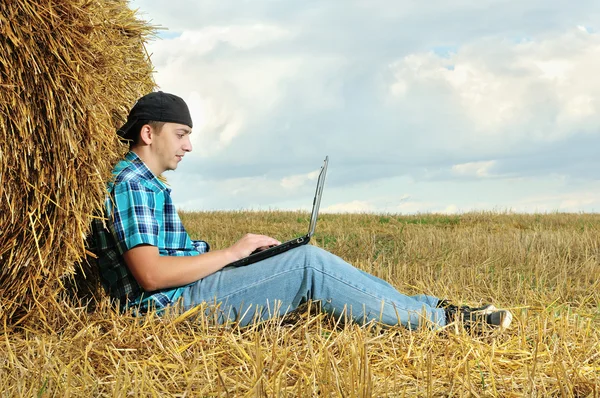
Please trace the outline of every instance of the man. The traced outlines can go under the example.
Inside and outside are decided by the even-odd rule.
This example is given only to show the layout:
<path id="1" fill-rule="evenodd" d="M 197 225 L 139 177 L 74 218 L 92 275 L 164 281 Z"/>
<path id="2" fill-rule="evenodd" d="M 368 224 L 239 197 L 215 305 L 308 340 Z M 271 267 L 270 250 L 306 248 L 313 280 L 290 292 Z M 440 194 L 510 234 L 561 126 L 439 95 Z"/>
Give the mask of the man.
<path id="1" fill-rule="evenodd" d="M 181 300 L 185 310 L 203 302 L 220 303 L 219 322 L 236 321 L 245 326 L 254 320 L 283 314 L 310 300 L 319 301 L 323 310 L 335 316 L 346 316 L 359 323 L 378 321 L 388 325 L 400 324 L 413 329 L 423 323 L 437 328 L 462 318 L 467 326 L 478 322 L 505 328 L 509 326 L 513 315 L 490 305 L 481 308 L 457 307 L 437 298 L 423 295 L 406 297 L 388 283 L 352 266 L 333 254 L 311 245 L 306 245 L 253 264 L 241 267 L 226 267 L 230 263 L 247 256 L 257 249 L 281 243 L 270 236 L 247 234 L 229 248 L 209 251 L 209 245 L 203 241 L 192 241 L 186 232 L 171 201 L 170 190 L 158 177 L 168 170 L 174 170 L 192 148 L 190 140 L 193 124 L 187 105 L 180 97 L 162 92 L 153 92 L 141 98 L 130 111 L 126 124 L 118 131 L 119 136 L 130 142 L 130 152 L 115 167 L 105 203 L 105 220 L 95 220 L 93 230 L 98 252 L 98 262 L 103 284 L 113 299 L 118 300 L 122 309 L 133 308 L 142 313 L 154 308 L 159 312 Z"/>

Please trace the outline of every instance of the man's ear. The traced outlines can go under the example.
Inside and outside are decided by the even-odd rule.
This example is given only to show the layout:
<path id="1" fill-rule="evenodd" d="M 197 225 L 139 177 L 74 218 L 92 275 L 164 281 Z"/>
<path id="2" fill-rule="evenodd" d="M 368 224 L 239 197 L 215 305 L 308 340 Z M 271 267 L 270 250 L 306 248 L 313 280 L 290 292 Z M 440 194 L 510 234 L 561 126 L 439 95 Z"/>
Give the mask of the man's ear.
<path id="1" fill-rule="evenodd" d="M 147 124 L 146 124 L 144 125 L 143 125 L 140 131 L 140 141 L 147 145 L 151 144 L 153 136 L 152 138 L 153 131 L 151 126 Z"/>

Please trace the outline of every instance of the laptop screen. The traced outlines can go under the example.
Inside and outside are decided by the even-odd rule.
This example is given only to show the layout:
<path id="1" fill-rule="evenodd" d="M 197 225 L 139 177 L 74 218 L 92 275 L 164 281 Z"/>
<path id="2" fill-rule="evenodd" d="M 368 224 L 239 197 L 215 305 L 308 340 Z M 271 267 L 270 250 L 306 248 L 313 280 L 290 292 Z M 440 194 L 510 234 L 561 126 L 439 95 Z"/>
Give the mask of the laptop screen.
<path id="1" fill-rule="evenodd" d="M 327 170 L 328 160 L 328 156 L 326 156 L 318 178 L 317 186 L 315 196 L 313 202 L 313 206 L 309 228 L 308 234 L 311 238 L 314 233 L 316 226 L 318 216 L 319 208 Z"/>

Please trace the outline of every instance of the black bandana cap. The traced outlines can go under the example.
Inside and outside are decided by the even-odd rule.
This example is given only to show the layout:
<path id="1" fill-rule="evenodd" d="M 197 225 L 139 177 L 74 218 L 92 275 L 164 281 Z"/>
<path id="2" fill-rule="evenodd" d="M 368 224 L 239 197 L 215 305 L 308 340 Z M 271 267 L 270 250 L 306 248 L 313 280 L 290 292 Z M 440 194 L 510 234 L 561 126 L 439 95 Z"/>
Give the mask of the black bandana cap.
<path id="1" fill-rule="evenodd" d="M 148 120 L 152 121 L 176 123 L 186 125 L 192 129 L 193 125 L 190 113 L 187 105 L 183 99 L 175 95 L 159 91 L 150 93 L 142 97 L 135 103 L 128 116 L 127 121 L 117 132 L 120 137 L 127 138 L 132 132 L 129 130 L 140 120 Z"/>

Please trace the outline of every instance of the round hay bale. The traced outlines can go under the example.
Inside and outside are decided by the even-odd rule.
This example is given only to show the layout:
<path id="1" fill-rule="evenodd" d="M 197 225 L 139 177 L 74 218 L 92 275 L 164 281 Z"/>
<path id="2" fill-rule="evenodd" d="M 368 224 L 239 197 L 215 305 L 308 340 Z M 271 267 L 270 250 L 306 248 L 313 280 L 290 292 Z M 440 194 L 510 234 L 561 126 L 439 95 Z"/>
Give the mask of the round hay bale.
<path id="1" fill-rule="evenodd" d="M 139 20 L 124 0 L 8 0 L 0 6 L 0 320 L 14 322 L 34 312 L 44 315 L 64 287 L 61 281 L 65 275 L 73 275 L 76 264 L 85 256 L 85 240 L 93 216 L 102 205 L 105 194 L 105 185 L 113 165 L 127 149 L 117 139 L 115 129 L 125 118 L 128 110 L 137 98 L 153 89 L 152 67 L 143 43 L 156 31 L 144 21 Z"/>

